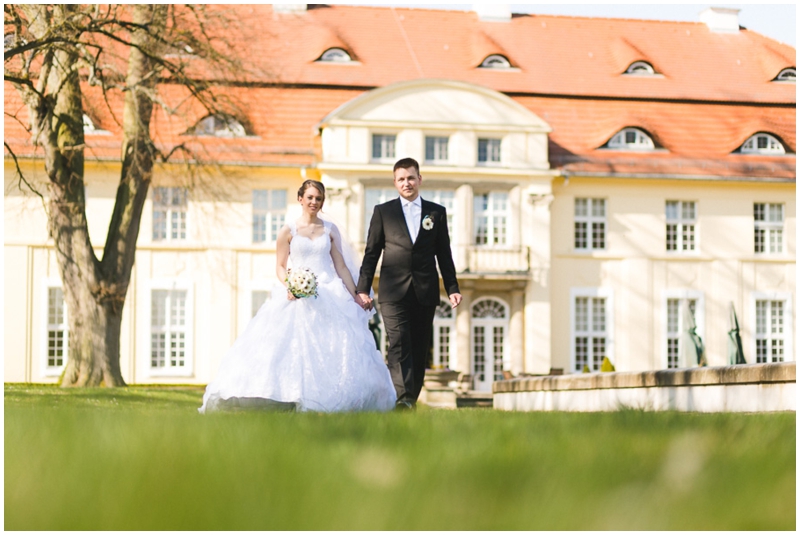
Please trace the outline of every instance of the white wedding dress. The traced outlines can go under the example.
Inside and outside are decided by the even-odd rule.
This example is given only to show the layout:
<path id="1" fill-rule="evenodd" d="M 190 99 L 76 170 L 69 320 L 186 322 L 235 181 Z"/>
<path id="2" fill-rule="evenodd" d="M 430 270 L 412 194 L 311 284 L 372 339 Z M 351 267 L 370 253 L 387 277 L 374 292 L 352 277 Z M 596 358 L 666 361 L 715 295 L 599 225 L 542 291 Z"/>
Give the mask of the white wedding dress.
<path id="1" fill-rule="evenodd" d="M 396 395 L 388 369 L 367 326 L 370 314 L 356 304 L 335 270 L 331 254 L 331 233 L 338 238 L 338 231 L 332 223 L 326 221 L 324 234 L 314 239 L 296 234 L 296 225 L 291 223 L 290 261 L 293 268 L 309 268 L 317 277 L 317 298 L 306 298 L 290 301 L 284 292 L 280 292 L 262 306 L 222 360 L 217 377 L 207 386 L 200 412 L 235 407 L 293 404 L 297 411 L 341 412 L 346 411 L 388 411 L 394 407 Z"/>

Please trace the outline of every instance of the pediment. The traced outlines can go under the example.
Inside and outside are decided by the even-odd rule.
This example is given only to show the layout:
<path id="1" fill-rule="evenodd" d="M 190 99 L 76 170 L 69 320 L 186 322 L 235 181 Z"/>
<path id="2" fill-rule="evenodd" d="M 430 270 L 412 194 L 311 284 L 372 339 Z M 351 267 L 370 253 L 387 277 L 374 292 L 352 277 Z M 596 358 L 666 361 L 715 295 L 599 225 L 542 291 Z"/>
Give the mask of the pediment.
<path id="1" fill-rule="evenodd" d="M 551 132 L 549 125 L 532 112 L 503 94 L 483 87 L 456 81 L 423 79 L 397 83 L 373 90 L 339 107 L 323 119 L 317 126 L 321 128 L 330 125 L 360 125 L 367 124 L 409 127 L 431 126 L 461 128 L 478 128 L 485 127 L 534 132 Z"/>

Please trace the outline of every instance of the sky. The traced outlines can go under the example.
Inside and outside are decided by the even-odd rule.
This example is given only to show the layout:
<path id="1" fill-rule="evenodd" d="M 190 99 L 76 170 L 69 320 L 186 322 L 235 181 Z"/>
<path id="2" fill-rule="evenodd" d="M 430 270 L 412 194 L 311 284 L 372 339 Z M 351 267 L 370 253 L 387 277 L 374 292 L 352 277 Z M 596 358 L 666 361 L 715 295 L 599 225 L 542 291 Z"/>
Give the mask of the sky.
<path id="1" fill-rule="evenodd" d="M 781 42 L 796 47 L 796 3 L 768 4 L 729 4 L 725 3 L 705 4 L 660 4 L 642 3 L 620 4 L 576 4 L 538 3 L 536 4 L 510 4 L 512 13 L 531 13 L 557 15 L 648 19 L 699 22 L 699 13 L 710 6 L 740 9 L 739 18 L 740 25 Z M 439 4 L 361 3 L 361 5 L 375 5 L 440 9 L 472 10 L 472 4 Z"/>

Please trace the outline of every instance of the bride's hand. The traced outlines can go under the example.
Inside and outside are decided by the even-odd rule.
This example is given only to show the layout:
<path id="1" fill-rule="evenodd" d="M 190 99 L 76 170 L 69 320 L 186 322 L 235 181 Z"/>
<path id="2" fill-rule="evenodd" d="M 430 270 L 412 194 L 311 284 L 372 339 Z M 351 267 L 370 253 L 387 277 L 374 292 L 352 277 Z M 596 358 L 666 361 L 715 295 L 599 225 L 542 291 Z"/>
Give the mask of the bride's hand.
<path id="1" fill-rule="evenodd" d="M 295 296 L 287 289 L 287 298 L 289 301 L 293 301 L 299 299 Z"/>
<path id="2" fill-rule="evenodd" d="M 366 310 L 365 304 L 362 301 L 359 295 L 357 294 L 353 294 L 352 297 L 355 303 L 361 308 L 365 310 Z"/>

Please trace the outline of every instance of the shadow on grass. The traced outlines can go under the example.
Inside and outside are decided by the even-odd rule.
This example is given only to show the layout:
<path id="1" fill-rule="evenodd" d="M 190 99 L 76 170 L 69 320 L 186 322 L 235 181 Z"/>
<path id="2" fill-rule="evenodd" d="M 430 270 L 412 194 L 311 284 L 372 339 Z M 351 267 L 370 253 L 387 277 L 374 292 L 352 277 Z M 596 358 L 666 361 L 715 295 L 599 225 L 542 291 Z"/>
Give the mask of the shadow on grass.
<path id="1" fill-rule="evenodd" d="M 146 406 L 153 409 L 196 409 L 201 405 L 203 391 L 193 387 L 132 387 L 110 388 L 62 388 L 46 385 L 4 385 L 4 407 L 48 407 L 67 406 L 71 407 L 110 408 L 141 407 Z"/>

